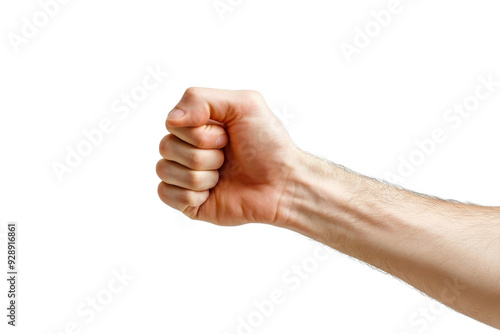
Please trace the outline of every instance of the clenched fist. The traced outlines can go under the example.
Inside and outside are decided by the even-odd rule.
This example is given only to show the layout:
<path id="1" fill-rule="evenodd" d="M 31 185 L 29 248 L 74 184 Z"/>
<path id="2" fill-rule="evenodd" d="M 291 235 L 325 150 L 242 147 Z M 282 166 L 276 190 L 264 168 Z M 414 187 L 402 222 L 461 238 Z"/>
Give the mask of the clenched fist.
<path id="1" fill-rule="evenodd" d="M 163 138 L 160 144 L 160 153 L 164 159 L 160 160 L 157 165 L 157 173 L 162 181 L 158 188 L 158 193 L 162 201 L 193 219 L 203 220 L 221 225 L 236 225 L 252 222 L 278 223 L 286 207 L 279 201 L 289 185 L 288 177 L 297 159 L 299 151 L 291 141 L 286 131 L 271 111 L 260 94 L 254 91 L 235 91 L 201 88 L 188 88 L 175 108 L 169 113 L 166 123 L 167 130 L 171 133 Z"/>

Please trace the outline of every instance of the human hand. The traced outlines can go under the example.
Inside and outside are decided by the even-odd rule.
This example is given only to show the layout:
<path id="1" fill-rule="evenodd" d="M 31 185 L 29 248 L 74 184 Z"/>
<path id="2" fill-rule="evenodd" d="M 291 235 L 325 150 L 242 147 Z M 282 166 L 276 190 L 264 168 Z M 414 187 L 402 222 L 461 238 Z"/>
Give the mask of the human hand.
<path id="1" fill-rule="evenodd" d="M 163 138 L 160 144 L 160 154 L 165 158 L 158 162 L 156 170 L 161 180 L 158 189 L 159 196 L 164 203 L 182 212 L 190 218 L 207 221 L 220 225 L 238 225 L 251 222 L 260 222 L 280 225 L 284 204 L 279 202 L 283 194 L 289 191 L 290 184 L 288 177 L 298 159 L 299 151 L 292 142 L 285 129 L 271 111 L 260 94 L 254 91 L 235 91 L 204 88 L 189 88 L 167 118 L 166 124 L 169 134 Z"/>

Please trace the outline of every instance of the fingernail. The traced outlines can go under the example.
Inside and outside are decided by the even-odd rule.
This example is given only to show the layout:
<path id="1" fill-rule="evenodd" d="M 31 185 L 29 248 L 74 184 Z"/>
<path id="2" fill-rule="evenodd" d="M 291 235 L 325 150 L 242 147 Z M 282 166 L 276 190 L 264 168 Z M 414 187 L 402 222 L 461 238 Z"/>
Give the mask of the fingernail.
<path id="1" fill-rule="evenodd" d="M 185 114 L 185 112 L 183 110 L 179 109 L 173 109 L 168 115 L 167 119 L 170 120 L 176 120 L 182 118 Z"/>
<path id="2" fill-rule="evenodd" d="M 216 146 L 219 147 L 223 146 L 227 141 L 227 135 L 221 135 L 216 141 Z"/>

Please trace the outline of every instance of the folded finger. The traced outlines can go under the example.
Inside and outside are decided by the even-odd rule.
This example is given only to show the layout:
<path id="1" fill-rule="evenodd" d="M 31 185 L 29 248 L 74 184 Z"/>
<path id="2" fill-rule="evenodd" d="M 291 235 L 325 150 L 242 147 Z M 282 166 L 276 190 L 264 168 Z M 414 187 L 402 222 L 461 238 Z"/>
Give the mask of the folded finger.
<path id="1" fill-rule="evenodd" d="M 160 198 L 164 203 L 177 210 L 183 212 L 189 207 L 198 207 L 204 203 L 207 199 L 209 195 L 209 190 L 199 191 L 195 191 L 182 188 L 174 185 L 170 185 L 164 182 L 161 182 L 158 187 L 158 194 Z"/>
<path id="2" fill-rule="evenodd" d="M 172 134 L 165 136 L 160 143 L 160 153 L 162 157 L 168 160 L 174 161 L 188 168 L 196 170 L 215 170 L 221 167 L 224 161 L 224 153 L 219 149 L 200 149 L 189 144 L 183 141 Z"/>
<path id="3" fill-rule="evenodd" d="M 163 159 L 157 163 L 156 170 L 157 174 L 163 182 L 180 187 L 197 191 L 207 190 L 213 188 L 217 183 L 219 178 L 219 174 L 217 170 L 203 171 L 193 170 L 183 166 L 176 162 Z"/>
<path id="4" fill-rule="evenodd" d="M 225 130 L 222 126 L 213 124 L 209 124 L 198 127 L 172 127 L 167 125 L 167 130 L 172 134 L 179 138 L 185 142 L 190 144 L 196 147 L 204 149 L 212 149 L 221 148 L 225 146 L 228 141 L 228 137 Z"/>

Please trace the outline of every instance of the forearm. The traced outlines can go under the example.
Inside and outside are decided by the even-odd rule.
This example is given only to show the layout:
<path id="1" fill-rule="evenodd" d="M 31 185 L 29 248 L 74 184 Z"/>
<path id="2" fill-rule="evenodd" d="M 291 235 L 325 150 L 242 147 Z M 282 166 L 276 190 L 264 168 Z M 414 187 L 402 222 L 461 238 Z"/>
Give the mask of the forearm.
<path id="1" fill-rule="evenodd" d="M 480 207 L 431 198 L 412 193 L 354 173 L 305 153 L 300 152 L 300 163 L 295 163 L 288 184 L 280 202 L 281 208 L 277 220 L 281 225 L 324 243 L 344 253 L 364 261 L 398 277 L 434 298 L 461 312 L 500 329 L 500 208 Z"/>

